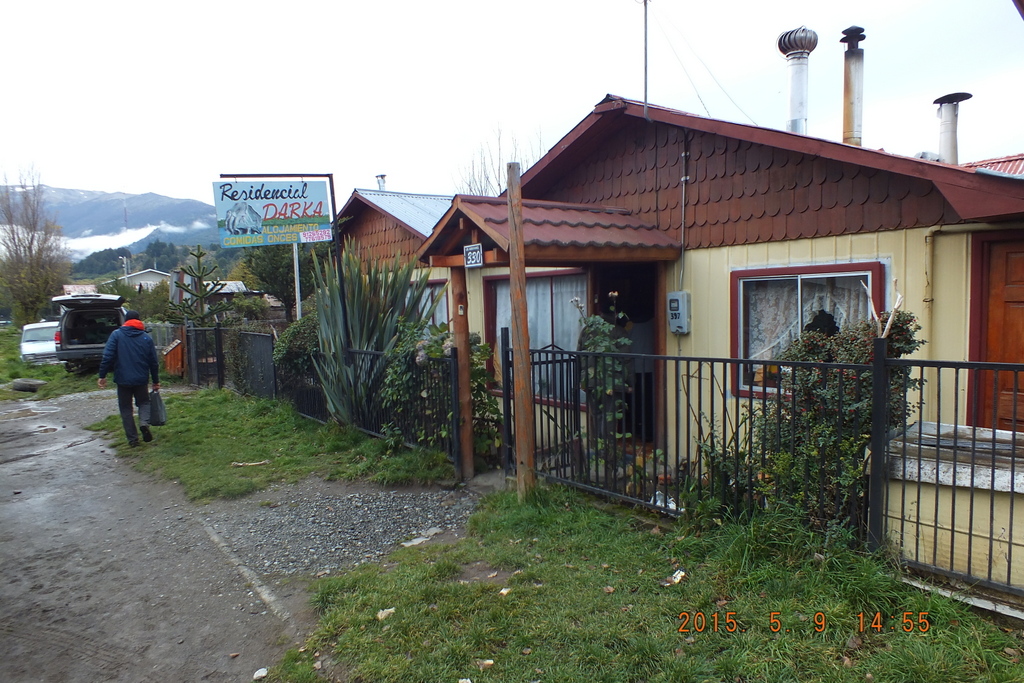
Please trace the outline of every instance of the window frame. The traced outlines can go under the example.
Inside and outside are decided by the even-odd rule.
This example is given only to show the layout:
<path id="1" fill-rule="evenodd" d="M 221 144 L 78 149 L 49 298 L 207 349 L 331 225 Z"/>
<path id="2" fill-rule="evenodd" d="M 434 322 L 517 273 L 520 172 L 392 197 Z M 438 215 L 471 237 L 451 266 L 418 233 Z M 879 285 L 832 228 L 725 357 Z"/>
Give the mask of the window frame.
<path id="1" fill-rule="evenodd" d="M 496 329 L 497 301 L 497 282 L 510 281 L 511 273 L 491 274 L 483 276 L 484 292 L 484 340 L 490 345 L 491 355 L 487 362 L 487 371 L 494 377 L 499 370 L 496 360 L 500 357 L 500 330 Z M 592 287 L 590 273 L 586 268 L 556 268 L 526 272 L 527 279 L 538 278 L 555 278 L 561 276 L 586 276 L 586 295 L 582 303 L 586 309 Z M 543 405 L 562 405 L 562 402 L 541 398 L 534 394 L 534 402 Z M 496 389 L 493 393 L 499 396 L 503 395 L 502 389 Z M 552 306 L 552 326 L 554 315 Z M 576 349 L 569 349 L 570 353 Z"/>
<path id="2" fill-rule="evenodd" d="M 499 352 L 500 340 L 500 330 L 496 329 L 497 300 L 495 282 L 511 280 L 510 273 L 501 274 L 484 275 L 485 304 L 484 317 L 485 333 L 483 337 L 495 352 Z M 526 272 L 527 279 L 536 278 L 551 278 L 562 276 L 588 275 L 588 271 L 583 268 L 561 268 Z M 590 295 L 590 282 L 589 277 L 586 284 L 588 300 Z M 587 302 L 583 300 L 584 307 Z"/>
<path id="3" fill-rule="evenodd" d="M 742 356 L 742 340 L 746 322 L 743 318 L 744 304 L 742 297 L 743 284 L 748 281 L 757 280 L 793 279 L 801 280 L 828 277 L 848 277 L 867 274 L 872 301 L 877 312 L 887 310 L 885 294 L 885 264 L 878 260 L 830 264 L 804 265 L 734 270 L 730 275 L 730 357 L 737 360 L 750 360 Z M 749 385 L 741 383 L 742 363 L 735 363 L 733 367 L 731 383 L 734 395 L 744 397 L 761 395 L 770 391 L 770 387 Z"/>
<path id="4" fill-rule="evenodd" d="M 451 289 L 448 278 L 429 278 L 427 282 L 428 288 L 428 292 L 433 292 L 434 288 L 438 286 L 445 286 L 443 302 L 447 316 L 446 320 L 439 321 L 437 317 L 437 309 L 431 318 L 430 324 L 439 324 L 442 322 L 451 329 L 451 312 L 450 299 Z"/>

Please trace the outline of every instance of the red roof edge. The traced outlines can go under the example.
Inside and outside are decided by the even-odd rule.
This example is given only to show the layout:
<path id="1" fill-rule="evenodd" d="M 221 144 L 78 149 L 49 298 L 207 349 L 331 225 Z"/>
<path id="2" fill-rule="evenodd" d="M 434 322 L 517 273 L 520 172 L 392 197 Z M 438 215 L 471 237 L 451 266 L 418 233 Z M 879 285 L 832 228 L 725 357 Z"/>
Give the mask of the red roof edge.
<path id="1" fill-rule="evenodd" d="M 919 159 L 788 132 L 707 118 L 647 103 L 647 118 L 652 121 L 862 166 L 927 180 L 936 184 L 959 215 L 966 220 L 1019 218 L 1024 216 L 1024 181 L 976 173 L 975 169 Z M 631 117 L 644 119 L 645 103 L 608 94 L 592 111 L 522 177 L 523 196 L 542 196 L 568 168 L 582 160 L 604 136 L 624 125 Z M 993 195 L 1001 196 L 1000 213 L 993 215 L 991 203 Z"/>

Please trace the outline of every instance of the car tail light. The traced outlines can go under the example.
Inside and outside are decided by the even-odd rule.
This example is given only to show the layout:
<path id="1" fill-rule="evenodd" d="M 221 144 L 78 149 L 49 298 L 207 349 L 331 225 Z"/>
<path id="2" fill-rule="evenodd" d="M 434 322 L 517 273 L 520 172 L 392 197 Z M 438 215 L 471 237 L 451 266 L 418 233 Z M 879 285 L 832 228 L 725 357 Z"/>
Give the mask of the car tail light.
<path id="1" fill-rule="evenodd" d="M 54 341 L 55 345 L 59 346 L 61 343 L 61 334 L 59 330 L 56 330 L 54 336 Z"/>

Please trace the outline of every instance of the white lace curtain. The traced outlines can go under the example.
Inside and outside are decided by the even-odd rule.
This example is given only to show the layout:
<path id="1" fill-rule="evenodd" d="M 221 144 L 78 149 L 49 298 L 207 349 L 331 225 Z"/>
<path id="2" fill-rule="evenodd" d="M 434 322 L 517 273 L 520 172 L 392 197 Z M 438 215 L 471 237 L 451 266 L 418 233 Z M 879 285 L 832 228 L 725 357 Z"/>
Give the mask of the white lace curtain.
<path id="1" fill-rule="evenodd" d="M 743 357 L 758 360 L 769 360 L 778 356 L 799 336 L 804 327 L 822 310 L 832 315 L 841 331 L 850 323 L 869 318 L 870 312 L 867 295 L 863 285 L 869 285 L 867 274 L 855 275 L 779 278 L 743 281 L 741 292 L 743 311 Z"/>

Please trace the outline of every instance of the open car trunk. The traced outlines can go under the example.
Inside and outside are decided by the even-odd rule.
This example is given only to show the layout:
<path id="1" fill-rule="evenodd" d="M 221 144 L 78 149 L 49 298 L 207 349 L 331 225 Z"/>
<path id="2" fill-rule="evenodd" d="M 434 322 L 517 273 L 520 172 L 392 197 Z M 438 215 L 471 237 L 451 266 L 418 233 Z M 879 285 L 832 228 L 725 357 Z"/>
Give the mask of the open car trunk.
<path id="1" fill-rule="evenodd" d="M 123 324 L 124 318 L 123 297 L 103 294 L 80 294 L 67 296 L 54 297 L 53 301 L 61 305 L 63 310 L 58 330 L 60 340 L 56 345 L 56 355 L 59 360 L 64 361 L 68 370 L 77 372 L 97 367 L 100 363 L 104 347 L 111 333 Z"/>

